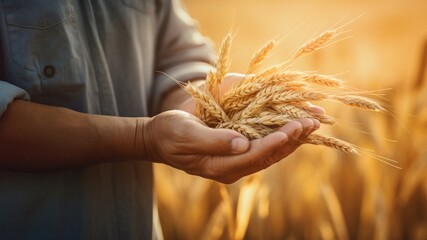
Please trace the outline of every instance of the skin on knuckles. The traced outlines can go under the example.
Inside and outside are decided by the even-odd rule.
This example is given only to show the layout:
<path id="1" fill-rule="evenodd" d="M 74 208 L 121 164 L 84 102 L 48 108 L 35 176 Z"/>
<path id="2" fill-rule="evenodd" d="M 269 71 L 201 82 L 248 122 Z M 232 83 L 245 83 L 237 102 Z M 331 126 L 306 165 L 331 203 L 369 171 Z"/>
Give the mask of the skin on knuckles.
<path id="1" fill-rule="evenodd" d="M 291 139 L 289 143 L 282 149 L 275 153 L 275 158 L 279 160 L 283 159 L 285 157 L 297 149 L 303 142 L 307 137 L 310 134 L 314 131 L 318 129 L 320 125 L 320 123 L 316 124 L 316 120 L 312 120 L 313 122 L 313 127 L 310 126 L 312 125 L 305 126 L 304 124 L 300 124 L 304 127 L 303 128 L 307 129 L 307 134 L 306 134 L 298 139 Z M 281 130 L 279 131 L 290 131 L 286 129 L 291 127 L 293 127 L 288 124 L 279 129 Z"/>
<path id="2" fill-rule="evenodd" d="M 295 121 L 295 123 L 297 126 L 298 124 L 297 129 L 298 134 L 293 136 L 292 138 L 296 140 L 297 145 L 301 145 L 298 143 L 301 143 L 306 139 L 313 129 L 314 127 L 314 122 L 313 120 L 308 118 L 303 118 L 305 119 L 300 119 Z"/>

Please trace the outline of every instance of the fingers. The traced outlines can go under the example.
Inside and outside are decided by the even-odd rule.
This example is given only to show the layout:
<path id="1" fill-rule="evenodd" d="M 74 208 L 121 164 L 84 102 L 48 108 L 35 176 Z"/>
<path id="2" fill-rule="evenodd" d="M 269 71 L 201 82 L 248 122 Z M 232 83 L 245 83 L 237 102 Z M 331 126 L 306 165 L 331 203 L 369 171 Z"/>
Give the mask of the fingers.
<path id="1" fill-rule="evenodd" d="M 273 158 L 275 159 L 279 159 L 279 161 L 294 151 L 305 142 L 305 141 L 310 134 L 315 131 L 320 127 L 320 123 L 318 120 L 312 119 L 302 119 L 298 121 L 301 125 L 304 130 L 302 132 L 299 136 L 296 136 L 290 140 L 290 142 L 283 148 L 273 154 Z M 278 130 L 281 131 L 287 131 L 282 128 L 288 127 L 286 126 L 285 126 Z M 312 122 L 308 121 L 306 120 L 311 120 Z"/>
<path id="2" fill-rule="evenodd" d="M 276 163 L 290 154 L 303 142 L 310 133 L 317 129 L 320 124 L 316 120 L 308 119 L 302 119 L 297 121 L 293 121 L 287 124 L 277 131 L 269 135 L 262 139 L 251 141 L 250 148 L 246 153 L 229 157 L 214 157 L 209 165 L 208 177 L 224 183 L 231 183 L 245 176 L 266 168 Z"/>
<path id="3" fill-rule="evenodd" d="M 309 111 L 315 114 L 317 114 L 321 115 L 325 114 L 325 112 L 324 108 L 321 107 L 316 105 L 312 105 L 311 103 L 308 103 L 309 107 L 308 108 Z"/>
<path id="4" fill-rule="evenodd" d="M 318 127 L 315 126 L 320 126 L 320 124 L 318 120 L 314 119 L 310 119 L 306 118 L 307 119 L 301 119 L 297 121 L 296 122 L 300 124 L 302 129 L 301 130 L 301 134 L 300 132 L 299 136 L 295 136 L 295 139 L 302 141 L 304 141 L 313 131 L 314 130 L 318 128 Z"/>
<path id="5" fill-rule="evenodd" d="M 203 175 L 208 178 L 225 183 L 231 183 L 236 181 L 242 177 L 260 170 L 262 163 L 258 162 L 270 157 L 271 153 L 276 151 L 290 140 L 287 134 L 283 132 L 276 132 L 269 135 L 264 138 L 251 141 L 249 151 L 243 154 L 233 156 L 221 157 L 215 157 L 208 159 L 205 163 L 207 166 Z"/>

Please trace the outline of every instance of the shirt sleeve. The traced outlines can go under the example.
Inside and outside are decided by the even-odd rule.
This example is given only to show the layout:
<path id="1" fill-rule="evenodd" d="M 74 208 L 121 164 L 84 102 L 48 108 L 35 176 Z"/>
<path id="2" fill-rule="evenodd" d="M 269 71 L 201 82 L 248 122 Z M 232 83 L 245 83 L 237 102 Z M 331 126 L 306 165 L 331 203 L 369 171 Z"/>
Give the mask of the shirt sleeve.
<path id="1" fill-rule="evenodd" d="M 5 111 L 6 111 L 8 106 L 14 99 L 18 99 L 29 100 L 29 96 L 27 92 L 24 90 L 7 82 L 3 81 L 0 80 L 0 117 L 2 116 Z"/>
<path id="2" fill-rule="evenodd" d="M 186 81 L 200 79 L 204 79 L 207 73 L 212 67 L 211 63 L 216 59 L 209 40 L 203 37 L 196 28 L 196 23 L 186 12 L 179 0 L 164 1 L 164 8 L 159 16 L 159 22 L 157 40 L 157 45 L 155 69 L 155 74 L 151 114 L 155 113 L 159 107 L 162 97 L 169 91 L 175 87 L 178 87 L 174 80 L 181 81 Z"/>

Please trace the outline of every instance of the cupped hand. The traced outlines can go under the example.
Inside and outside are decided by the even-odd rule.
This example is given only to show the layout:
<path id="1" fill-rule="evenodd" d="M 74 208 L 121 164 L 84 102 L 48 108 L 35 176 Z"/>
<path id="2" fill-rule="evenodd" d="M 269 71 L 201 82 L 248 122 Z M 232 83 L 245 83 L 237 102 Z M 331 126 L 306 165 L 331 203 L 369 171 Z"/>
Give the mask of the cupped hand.
<path id="1" fill-rule="evenodd" d="M 172 166 L 193 175 L 197 175 L 224 183 L 232 183 L 245 176 L 266 168 L 286 157 L 302 144 L 309 134 L 318 128 L 320 124 L 317 120 L 309 119 L 302 119 L 290 122 L 275 132 L 263 138 L 250 141 L 238 132 L 226 129 L 213 129 L 208 127 L 196 117 L 183 111 L 174 110 L 161 113 L 143 124 L 143 144 L 146 158 Z"/>

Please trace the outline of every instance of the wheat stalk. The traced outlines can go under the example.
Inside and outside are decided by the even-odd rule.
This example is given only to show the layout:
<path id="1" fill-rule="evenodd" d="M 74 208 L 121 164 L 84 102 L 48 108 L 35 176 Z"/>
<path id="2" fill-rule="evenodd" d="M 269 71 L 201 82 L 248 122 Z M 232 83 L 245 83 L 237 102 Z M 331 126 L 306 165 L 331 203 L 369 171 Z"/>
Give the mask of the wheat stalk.
<path id="1" fill-rule="evenodd" d="M 385 111 L 381 105 L 368 98 L 354 95 L 331 93 L 323 89 L 344 90 L 343 81 L 331 76 L 301 71 L 292 71 L 288 69 L 291 60 L 281 64 L 277 64 L 255 73 L 259 67 L 275 46 L 275 42 L 271 41 L 254 54 L 249 64 L 248 75 L 233 84 L 231 88 L 221 96 L 219 96 L 219 86 L 229 70 L 230 56 L 231 36 L 227 35 L 221 45 L 220 51 L 215 70 L 208 73 L 204 89 L 195 87 L 191 83 L 183 85 L 185 90 L 190 93 L 196 103 L 196 115 L 210 127 L 231 129 L 241 133 L 250 139 L 262 138 L 276 130 L 290 121 L 303 118 L 310 118 L 319 120 L 323 124 L 335 125 L 335 119 L 329 115 L 313 113 L 310 109 L 309 101 L 333 100 L 341 102 L 347 105 L 367 110 Z M 304 143 L 327 146 L 348 153 L 357 153 L 354 145 L 333 137 L 311 134 Z M 338 30 L 331 30 L 325 32 L 298 48 L 293 59 L 321 48 L 338 34 Z"/>

